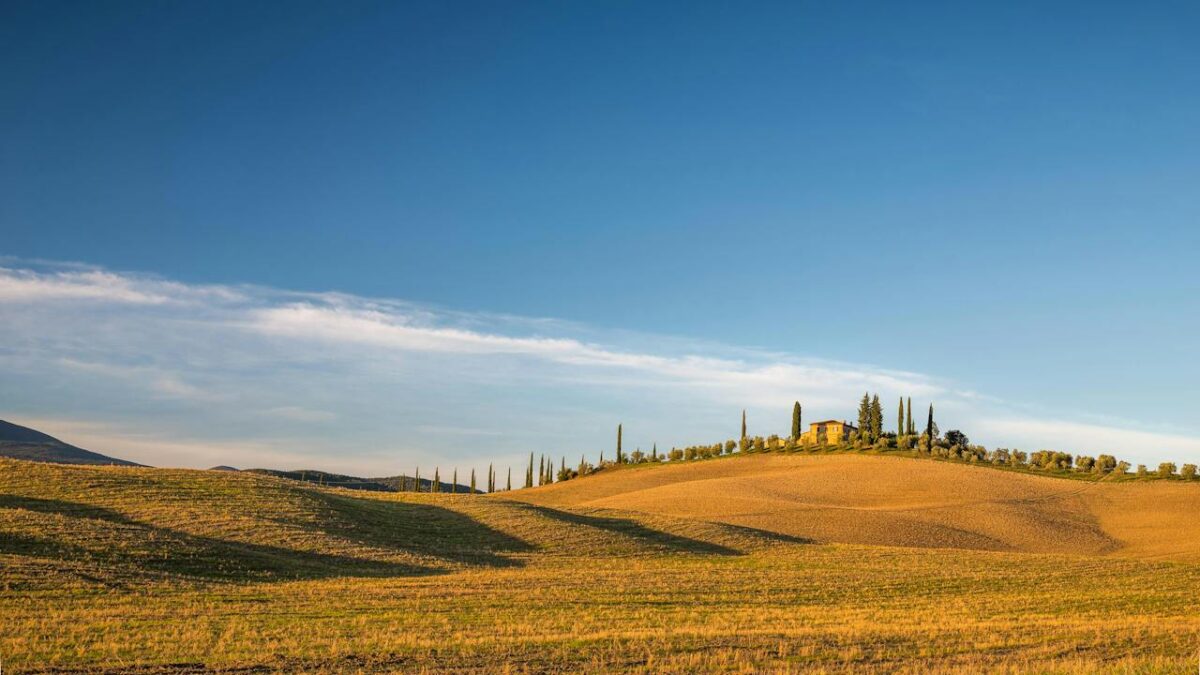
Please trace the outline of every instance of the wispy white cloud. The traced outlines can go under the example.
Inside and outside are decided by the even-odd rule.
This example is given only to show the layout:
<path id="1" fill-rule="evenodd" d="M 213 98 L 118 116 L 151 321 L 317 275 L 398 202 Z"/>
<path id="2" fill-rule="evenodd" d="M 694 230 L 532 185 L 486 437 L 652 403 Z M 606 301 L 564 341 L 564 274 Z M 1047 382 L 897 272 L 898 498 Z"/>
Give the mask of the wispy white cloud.
<path id="1" fill-rule="evenodd" d="M 1026 417 L 981 417 L 975 422 L 976 431 L 992 437 L 1008 438 L 1014 446 L 1032 450 L 1049 449 L 1090 455 L 1113 454 L 1128 460 L 1143 461 L 1149 463 L 1170 459 L 1180 460 L 1190 458 L 1194 461 L 1200 457 L 1200 438 L 1172 433 L 1051 419 L 1038 419 Z"/>
<path id="2" fill-rule="evenodd" d="M 0 302 L 23 303 L 65 301 L 83 301 L 119 304 L 152 305 L 216 300 L 235 301 L 243 299 L 241 292 L 229 287 L 188 285 L 146 277 L 118 274 L 98 269 L 82 269 L 76 264 L 68 268 L 48 271 L 0 267 Z"/>
<path id="3" fill-rule="evenodd" d="M 368 474 L 378 463 L 361 457 L 336 455 L 311 447 L 305 448 L 297 447 L 294 442 L 282 443 L 258 440 L 250 441 L 221 441 L 183 436 L 168 430 L 156 429 L 154 424 L 137 423 L 130 425 L 67 418 L 20 416 L 8 421 L 37 429 L 69 443 L 89 450 L 151 466 L 206 468 L 219 465 L 229 465 L 240 469 L 253 468 L 311 468 L 336 472 L 357 471 Z"/>
<path id="4" fill-rule="evenodd" d="M 277 417 L 283 419 L 300 422 L 331 422 L 337 419 L 337 415 L 332 412 L 321 410 L 314 410 L 305 408 L 298 406 L 279 406 L 262 411 L 265 415 Z"/>
<path id="5" fill-rule="evenodd" d="M 220 395 L 206 391 L 187 382 L 178 374 L 154 367 L 142 366 L 129 366 L 110 363 L 88 362 L 70 358 L 62 358 L 57 361 L 63 368 L 83 373 L 88 373 L 111 379 L 118 379 L 130 382 L 160 396 L 201 401 L 211 401 L 221 399 Z"/>
<path id="6" fill-rule="evenodd" d="M 1184 433 L 1164 433 L 1144 424 L 1117 425 L 1094 420 L 1054 421 L 928 374 L 673 338 L 601 331 L 551 319 L 446 311 L 398 300 L 360 297 L 339 293 L 299 293 L 252 286 L 196 285 L 81 266 L 19 265 L 10 261 L 0 268 L 0 360 L 11 373 L 0 393 L 0 414 L 78 422 L 76 442 L 91 439 L 120 456 L 151 464 L 309 465 L 318 468 L 358 467 L 377 475 L 454 458 L 463 462 L 516 461 L 529 450 L 572 454 L 610 447 L 611 427 L 624 420 L 631 445 L 707 442 L 731 436 L 741 408 L 750 408 L 754 433 L 784 432 L 793 399 L 803 401 L 807 417 L 850 417 L 862 391 L 879 392 L 888 402 L 910 395 L 919 403 L 936 400 L 944 428 L 960 427 L 987 444 L 1099 452 L 1111 449 L 1136 461 L 1200 459 L 1200 446 Z"/>

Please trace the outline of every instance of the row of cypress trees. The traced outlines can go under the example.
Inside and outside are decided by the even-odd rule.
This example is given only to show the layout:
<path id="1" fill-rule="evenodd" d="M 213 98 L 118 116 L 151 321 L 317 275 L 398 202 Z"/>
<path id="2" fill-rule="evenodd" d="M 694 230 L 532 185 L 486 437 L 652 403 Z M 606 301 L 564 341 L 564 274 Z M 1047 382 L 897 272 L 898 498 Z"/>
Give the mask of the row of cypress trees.
<path id="1" fill-rule="evenodd" d="M 556 473 L 553 459 L 540 454 L 535 470 L 535 453 L 530 452 L 523 488 L 531 488 L 588 474 L 595 470 L 582 455 L 578 468 L 568 469 L 563 456 Z M 882 407 L 878 395 L 863 394 L 858 413 L 859 438 L 873 442 L 883 437 Z M 616 464 L 654 462 L 684 458 L 687 453 L 658 454 L 656 443 L 650 455 L 645 455 L 638 449 L 632 458 L 623 448 L 623 424 L 618 424 L 616 438 Z M 407 477 L 401 477 L 400 491 L 441 493 L 440 468 L 435 468 L 434 478 L 429 483 L 428 490 L 423 490 L 418 466 L 410 483 Z M 915 436 L 911 397 L 900 401 L 897 422 L 897 436 Z M 798 440 L 802 433 L 802 405 L 796 400 L 792 409 L 791 439 Z M 488 464 L 486 493 L 499 491 L 494 464 Z M 741 419 L 741 448 L 747 450 L 747 413 L 743 408 Z M 933 407 L 931 403 L 926 428 L 927 437 L 936 438 L 937 428 L 933 421 Z M 471 469 L 469 491 L 472 495 L 477 492 L 475 470 Z M 458 492 L 457 469 L 454 469 L 450 491 Z M 512 490 L 512 470 L 509 466 L 505 490 Z M 606 465 L 602 450 L 598 464 L 601 468 Z M 729 446 L 724 452 L 733 452 Z"/>

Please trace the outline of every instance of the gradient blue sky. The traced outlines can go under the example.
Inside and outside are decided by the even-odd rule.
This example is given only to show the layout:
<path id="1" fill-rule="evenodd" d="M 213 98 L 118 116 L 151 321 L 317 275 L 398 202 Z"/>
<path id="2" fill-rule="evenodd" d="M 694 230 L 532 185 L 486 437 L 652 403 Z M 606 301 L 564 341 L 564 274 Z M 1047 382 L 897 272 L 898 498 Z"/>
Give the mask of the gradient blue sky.
<path id="1" fill-rule="evenodd" d="M 715 373 L 781 363 L 843 364 L 850 373 L 903 372 L 933 386 L 929 397 L 969 391 L 1010 411 L 996 414 L 976 398 L 957 426 L 992 444 L 1067 444 L 1089 451 L 1109 428 L 1164 435 L 1112 441 L 1148 458 L 1200 459 L 1197 419 L 1200 311 L 1200 8 L 1194 3 L 93 3 L 5 2 L 0 14 L 0 249 L 6 368 L 0 414 L 82 434 L 117 451 L 138 434 L 200 443 L 257 438 L 275 450 L 294 446 L 295 430 L 254 419 L 236 421 L 210 398 L 165 413 L 136 377 L 122 406 L 97 368 L 151 368 L 199 391 L 192 379 L 210 377 L 186 347 L 155 354 L 181 328 L 163 303 L 113 299 L 112 289 L 170 288 L 162 297 L 242 288 L 236 309 L 207 298 L 197 311 L 222 326 L 315 300 L 304 293 L 337 291 L 351 310 L 408 326 L 415 307 L 425 328 L 470 327 L 474 335 L 570 339 L 622 354 L 730 356 Z M 215 389 L 256 385 L 268 393 L 335 379 L 338 400 L 271 405 L 328 415 L 306 438 L 305 462 L 345 452 L 347 443 L 420 460 L 489 443 L 499 452 L 608 445 L 609 425 L 659 405 L 638 442 L 699 442 L 732 435 L 706 416 L 759 404 L 783 432 L 791 396 L 817 395 L 814 383 L 778 384 L 778 404 L 754 400 L 748 387 L 693 407 L 688 378 L 666 397 L 646 393 L 643 370 L 592 388 L 519 384 L 534 365 L 489 359 L 486 367 L 513 375 L 506 386 L 482 387 L 460 360 L 436 373 L 354 377 L 363 342 L 351 340 L 343 359 L 295 370 L 295 381 L 278 379 L 282 365 L 237 335 L 213 332 L 210 339 L 247 357 Z M 82 305 L 113 343 L 88 349 L 45 338 L 49 326 L 79 320 Z M 422 418 L 373 424 L 356 414 L 378 397 L 428 407 Z M 448 444 L 430 429 L 460 428 L 464 409 L 495 416 L 473 442 Z M 816 409 L 827 416 L 852 417 L 854 398 Z M 120 331 L 160 337 L 136 354 Z M 213 427 L 238 430 L 214 441 Z"/>

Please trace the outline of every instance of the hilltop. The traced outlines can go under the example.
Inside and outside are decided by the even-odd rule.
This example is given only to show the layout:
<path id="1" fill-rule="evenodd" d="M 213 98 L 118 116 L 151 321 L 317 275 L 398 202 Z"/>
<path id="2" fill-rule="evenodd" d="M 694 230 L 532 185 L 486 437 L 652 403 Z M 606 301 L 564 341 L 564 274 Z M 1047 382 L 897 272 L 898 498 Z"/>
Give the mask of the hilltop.
<path id="1" fill-rule="evenodd" d="M 0 457 L 8 457 L 16 459 L 57 463 L 103 465 L 140 466 L 136 463 L 107 456 L 71 445 L 42 432 L 23 426 L 0 420 Z"/>
<path id="2" fill-rule="evenodd" d="M 514 499 L 555 508 L 606 508 L 738 525 L 819 542 L 1023 552 L 1129 556 L 1200 560 L 1200 533 L 1191 522 L 1200 510 L 1200 482 L 1079 481 L 927 459 L 842 453 L 809 455 L 749 454 L 695 462 L 623 466 L 573 480 L 508 494 Z"/>

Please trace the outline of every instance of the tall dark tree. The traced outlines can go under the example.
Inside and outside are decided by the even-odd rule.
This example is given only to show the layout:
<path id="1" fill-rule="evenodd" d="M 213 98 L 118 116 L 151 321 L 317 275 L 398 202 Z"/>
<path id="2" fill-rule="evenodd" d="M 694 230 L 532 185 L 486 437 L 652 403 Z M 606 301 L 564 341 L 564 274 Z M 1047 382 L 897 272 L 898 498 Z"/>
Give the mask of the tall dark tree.
<path id="1" fill-rule="evenodd" d="M 801 421 L 802 409 L 800 404 L 797 400 L 794 404 L 792 414 L 792 431 L 791 438 L 794 440 L 799 439 L 801 433 Z"/>
<path id="2" fill-rule="evenodd" d="M 507 481 L 506 490 L 511 492 L 512 488 L 512 482 L 511 477 L 512 471 L 510 466 L 507 473 Z"/>
<path id="3" fill-rule="evenodd" d="M 487 488 L 487 492 L 491 493 L 495 491 L 495 477 L 494 473 L 493 464 L 489 463 L 488 471 Z"/>
<path id="4" fill-rule="evenodd" d="M 746 411 L 747 410 L 743 409 L 741 423 L 741 434 L 740 438 L 744 440 L 747 436 L 747 424 Z"/>
<path id="5" fill-rule="evenodd" d="M 622 438 L 623 434 L 623 425 L 619 423 L 617 433 L 616 456 L 616 462 L 619 464 L 623 462 Z"/>
<path id="6" fill-rule="evenodd" d="M 545 460 L 544 455 L 539 457 L 539 474 L 538 481 L 539 485 L 545 483 Z"/>
<path id="7" fill-rule="evenodd" d="M 526 473 L 525 488 L 533 488 L 533 460 L 534 454 L 532 451 L 530 454 L 528 468 Z"/>
<path id="8" fill-rule="evenodd" d="M 857 425 L 859 431 L 860 437 L 868 436 L 870 432 L 871 422 L 870 397 L 868 393 L 864 393 L 859 405 Z"/>
<path id="9" fill-rule="evenodd" d="M 457 468 L 454 468 L 452 476 L 451 493 L 456 495 L 458 486 L 457 479 Z"/>
<path id="10" fill-rule="evenodd" d="M 476 494 L 476 483 L 475 470 L 476 469 L 472 468 L 470 478 L 470 487 L 469 494 Z"/>
<path id="11" fill-rule="evenodd" d="M 431 486 L 431 492 L 436 493 L 440 493 L 440 469 L 437 467 L 435 467 L 435 472 Z"/>
<path id="12" fill-rule="evenodd" d="M 870 405 L 870 436 L 872 442 L 878 441 L 882 436 L 883 413 L 880 401 L 877 394 L 873 396 Z"/>
<path id="13" fill-rule="evenodd" d="M 915 434 L 915 426 L 912 415 L 912 404 L 911 397 L 907 397 L 906 422 L 906 427 L 905 434 L 911 436 Z"/>
<path id="14" fill-rule="evenodd" d="M 929 407 L 926 432 L 928 439 L 929 446 L 932 447 L 935 437 L 935 427 L 932 402 Z"/>
<path id="15" fill-rule="evenodd" d="M 897 437 L 905 436 L 905 412 L 904 399 L 901 397 L 899 404 L 898 412 Z"/>
<path id="16" fill-rule="evenodd" d="M 652 450 L 651 461 L 657 462 L 658 458 L 657 451 L 657 445 L 655 441 L 652 446 Z"/>
<path id="17" fill-rule="evenodd" d="M 414 474 L 414 492 L 420 492 L 420 482 L 419 467 L 417 467 Z"/>

